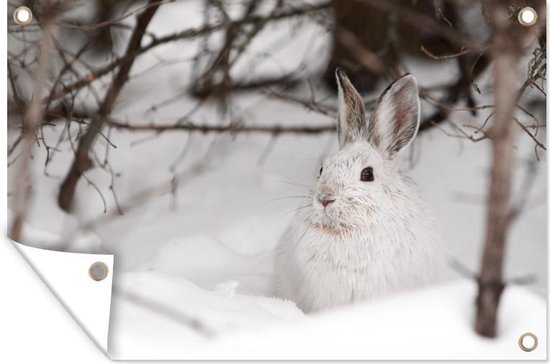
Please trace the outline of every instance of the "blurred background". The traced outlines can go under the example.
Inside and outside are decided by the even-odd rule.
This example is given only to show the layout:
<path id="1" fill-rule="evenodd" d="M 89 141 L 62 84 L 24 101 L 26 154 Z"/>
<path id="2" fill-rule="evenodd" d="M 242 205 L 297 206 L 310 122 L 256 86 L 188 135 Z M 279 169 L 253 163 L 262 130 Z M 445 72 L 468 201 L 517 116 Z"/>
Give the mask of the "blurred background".
<path id="1" fill-rule="evenodd" d="M 523 285 L 546 297 L 547 248 L 546 133 L 546 41 L 544 1 L 527 1 L 407 0 L 291 1 L 283 0 L 89 1 L 8 1 L 8 15 L 21 5 L 30 6 L 35 16 L 28 26 L 15 25 L 10 18 L 8 33 L 8 152 L 10 237 L 29 245 L 56 250 L 116 254 L 115 267 L 131 286 L 138 280 L 145 291 L 150 278 L 132 275 L 150 273 L 164 282 L 184 280 L 199 290 L 269 297 L 273 294 L 272 252 L 293 215 L 304 204 L 323 157 L 337 150 L 335 68 L 341 65 L 363 95 L 368 112 L 372 111 L 378 94 L 396 77 L 410 71 L 418 78 L 422 107 L 420 133 L 399 163 L 413 177 L 439 220 L 450 273 L 445 279 L 477 278 L 487 238 L 493 144 L 498 92 L 513 93 L 510 132 L 511 167 L 510 220 L 505 233 L 504 282 Z M 496 40 L 513 46 L 510 55 L 512 80 L 496 81 Z M 518 13 L 527 5 L 539 11 L 538 23 L 528 28 L 518 23 Z M 496 11 L 487 11 L 493 6 L 504 9 L 507 28 L 502 31 Z"/>

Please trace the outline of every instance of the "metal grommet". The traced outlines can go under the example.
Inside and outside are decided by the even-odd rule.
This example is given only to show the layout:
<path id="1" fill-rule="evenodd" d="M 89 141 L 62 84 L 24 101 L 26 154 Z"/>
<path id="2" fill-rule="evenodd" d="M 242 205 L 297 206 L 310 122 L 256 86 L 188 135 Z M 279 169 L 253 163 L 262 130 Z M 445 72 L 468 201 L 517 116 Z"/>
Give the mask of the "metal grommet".
<path id="1" fill-rule="evenodd" d="M 532 333 L 528 332 L 520 336 L 518 343 L 521 349 L 526 352 L 530 352 L 536 349 L 538 345 L 538 340 L 536 336 Z"/>
<path id="2" fill-rule="evenodd" d="M 518 20 L 521 25 L 526 26 L 531 26 L 535 24 L 537 22 L 538 16 L 537 12 L 531 7 L 523 7 L 518 13 Z"/>
<path id="3" fill-rule="evenodd" d="M 94 280 L 96 281 L 100 281 L 104 279 L 108 276 L 108 268 L 106 264 L 102 262 L 94 262 L 90 267 L 88 272 L 90 277 Z"/>
<path id="4" fill-rule="evenodd" d="M 33 15 L 31 9 L 25 6 L 21 6 L 17 8 L 16 8 L 13 14 L 13 19 L 16 24 L 19 25 L 23 26 L 28 24 L 32 21 Z"/>

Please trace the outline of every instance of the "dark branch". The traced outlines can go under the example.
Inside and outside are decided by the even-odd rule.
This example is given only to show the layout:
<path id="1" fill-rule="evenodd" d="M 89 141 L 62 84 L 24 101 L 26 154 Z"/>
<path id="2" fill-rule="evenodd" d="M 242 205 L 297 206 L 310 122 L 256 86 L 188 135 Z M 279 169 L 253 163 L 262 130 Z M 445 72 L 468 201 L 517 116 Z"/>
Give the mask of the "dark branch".
<path id="1" fill-rule="evenodd" d="M 136 58 L 139 54 L 140 46 L 147 27 L 154 15 L 158 9 L 159 3 L 152 0 L 148 3 L 157 5 L 151 6 L 138 16 L 135 28 L 128 45 L 123 61 L 108 90 L 99 109 L 98 114 L 92 121 L 85 133 L 80 139 L 77 149 L 75 153 L 75 158 L 67 176 L 61 185 L 58 197 L 58 204 L 64 211 L 69 211 L 73 203 L 76 186 L 81 177 L 84 172 L 92 167 L 92 162 L 89 155 L 92 146 L 96 138 L 101 131 L 108 117 L 112 111 L 116 100 L 127 80 L 131 69 Z"/>

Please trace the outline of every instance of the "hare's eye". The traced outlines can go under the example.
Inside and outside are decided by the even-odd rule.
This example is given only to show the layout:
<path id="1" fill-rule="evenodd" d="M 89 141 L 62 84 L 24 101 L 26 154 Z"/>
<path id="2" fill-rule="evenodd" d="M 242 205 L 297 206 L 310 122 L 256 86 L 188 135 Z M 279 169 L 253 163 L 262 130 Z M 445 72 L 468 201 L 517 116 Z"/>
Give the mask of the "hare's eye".
<path id="1" fill-rule="evenodd" d="M 323 167 L 321 167 L 319 171 L 319 176 L 321 176 L 323 171 Z"/>
<path id="2" fill-rule="evenodd" d="M 374 175 L 372 167 L 367 167 L 362 170 L 360 179 L 362 180 L 360 181 L 365 181 L 369 182 L 374 180 Z"/>

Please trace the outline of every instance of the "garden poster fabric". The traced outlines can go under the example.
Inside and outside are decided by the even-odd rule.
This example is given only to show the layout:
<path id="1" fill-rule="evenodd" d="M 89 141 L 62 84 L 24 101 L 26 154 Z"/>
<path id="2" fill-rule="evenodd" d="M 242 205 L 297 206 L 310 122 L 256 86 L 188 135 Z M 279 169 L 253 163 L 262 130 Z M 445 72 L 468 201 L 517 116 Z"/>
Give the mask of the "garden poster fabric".
<path id="1" fill-rule="evenodd" d="M 7 122 L 8 238 L 98 347 L 112 360 L 190 359 L 314 359 L 319 360 L 412 359 L 546 359 L 546 301 L 547 294 L 546 9 L 541 1 L 478 2 L 430 1 L 273 1 L 269 0 L 105 1 L 8 2 L 8 118 Z M 528 333 L 538 338 L 531 352 L 517 343 Z M 32 16 L 10 18 L 25 5 Z"/>

